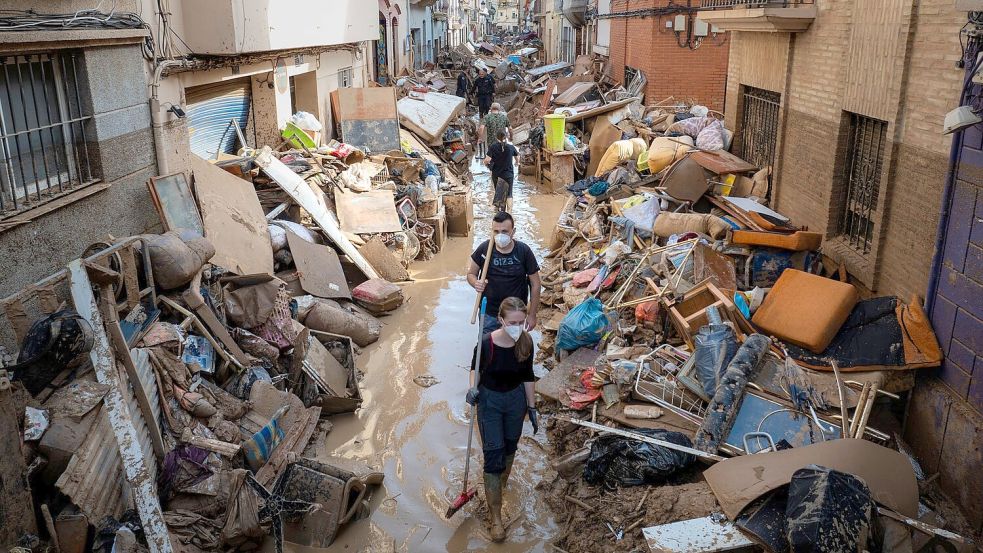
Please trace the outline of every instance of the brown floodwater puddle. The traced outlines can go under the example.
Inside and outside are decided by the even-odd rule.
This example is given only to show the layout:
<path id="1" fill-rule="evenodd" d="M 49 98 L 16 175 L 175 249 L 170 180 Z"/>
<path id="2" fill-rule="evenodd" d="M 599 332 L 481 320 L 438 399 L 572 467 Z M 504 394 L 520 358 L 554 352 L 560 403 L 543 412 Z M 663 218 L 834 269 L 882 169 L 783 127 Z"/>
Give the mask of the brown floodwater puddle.
<path id="1" fill-rule="evenodd" d="M 555 534 L 556 522 L 535 488 L 547 468 L 544 431 L 532 438 L 530 425 L 525 426 L 503 510 L 503 519 L 512 520 L 506 544 L 489 543 L 481 493 L 448 521 L 443 516 L 449 504 L 460 493 L 464 467 L 469 415 L 464 399 L 468 380 L 467 370 L 478 328 L 468 323 L 476 295 L 465 279 L 469 255 L 487 236 L 493 214 L 488 172 L 475 175 L 475 231 L 470 238 L 451 238 L 431 261 L 413 263 L 410 272 L 415 282 L 404 287 L 406 302 L 396 313 L 381 320 L 385 324 L 380 341 L 365 349 L 357 361 L 365 376 L 361 384 L 364 406 L 355 414 L 332 417 L 333 428 L 319 448 L 318 458 L 365 465 L 385 473 L 385 483 L 372 494 L 372 516 L 348 525 L 327 551 L 286 545 L 287 551 L 380 552 L 546 551 L 546 542 Z M 533 184 L 516 181 L 513 211 L 517 224 L 516 238 L 529 244 L 540 258 L 565 200 L 563 195 L 544 193 Z M 481 453 L 476 436 L 471 462 L 469 486 L 481 484 Z M 435 377 L 437 383 L 427 388 L 414 383 L 414 378 L 424 375 Z"/>

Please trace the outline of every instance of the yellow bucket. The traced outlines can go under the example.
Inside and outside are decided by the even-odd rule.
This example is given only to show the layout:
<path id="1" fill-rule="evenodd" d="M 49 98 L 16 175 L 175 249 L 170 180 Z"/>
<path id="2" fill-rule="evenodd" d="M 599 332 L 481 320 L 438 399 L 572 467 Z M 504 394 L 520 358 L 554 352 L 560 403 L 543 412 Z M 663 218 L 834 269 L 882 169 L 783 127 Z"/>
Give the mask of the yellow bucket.
<path id="1" fill-rule="evenodd" d="M 544 116 L 545 142 L 546 146 L 550 151 L 557 152 L 563 151 L 564 147 L 565 129 L 565 115 L 559 114 L 548 114 Z"/>

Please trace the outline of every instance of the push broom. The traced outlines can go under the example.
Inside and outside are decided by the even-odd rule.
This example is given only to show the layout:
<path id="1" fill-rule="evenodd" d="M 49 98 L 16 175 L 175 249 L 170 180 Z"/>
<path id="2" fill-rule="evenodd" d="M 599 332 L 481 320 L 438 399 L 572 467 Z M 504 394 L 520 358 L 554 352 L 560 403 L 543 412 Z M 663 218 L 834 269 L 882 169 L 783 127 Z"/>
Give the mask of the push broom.
<path id="1" fill-rule="evenodd" d="M 468 483 L 469 469 L 473 439 L 473 433 L 476 416 L 476 406 L 471 404 L 470 411 L 470 418 L 468 439 L 462 491 L 452 504 L 448 508 L 445 514 L 445 518 L 450 518 L 472 499 L 477 494 L 477 488 L 468 490 Z M 480 368 L 482 347 L 481 346 L 484 317 L 486 309 L 487 298 L 481 298 L 480 317 L 478 320 L 478 330 L 479 328 L 475 365 L 474 369 L 478 372 L 477 377 L 480 381 Z M 485 267 L 487 271 L 487 262 Z M 479 383 L 476 381 L 475 386 Z"/>

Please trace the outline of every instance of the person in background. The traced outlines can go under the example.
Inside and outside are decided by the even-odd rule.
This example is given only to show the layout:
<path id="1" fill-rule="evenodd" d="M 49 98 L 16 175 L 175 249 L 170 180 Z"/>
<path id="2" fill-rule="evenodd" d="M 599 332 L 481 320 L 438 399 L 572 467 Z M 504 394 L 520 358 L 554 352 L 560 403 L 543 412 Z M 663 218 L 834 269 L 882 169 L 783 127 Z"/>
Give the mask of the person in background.
<path id="1" fill-rule="evenodd" d="M 468 94 L 470 87 L 470 83 L 468 75 L 466 70 L 462 70 L 457 77 L 457 83 L 456 94 L 458 97 L 465 98 L 467 103 Z"/>
<path id="2" fill-rule="evenodd" d="M 508 212 L 500 212 L 494 216 L 492 224 L 492 237 L 494 244 L 487 274 L 479 277 L 479 273 L 483 267 L 488 247 L 488 241 L 482 242 L 472 253 L 467 279 L 469 284 L 489 301 L 486 308 L 488 313 L 496 313 L 504 300 L 509 297 L 516 297 L 528 301 L 526 329 L 531 331 L 536 325 L 542 285 L 539 272 L 540 268 L 534 254 L 528 245 L 514 239 L 514 218 Z M 483 323 L 485 331 L 489 332 L 499 327 L 499 322 L 494 316 L 486 315 Z"/>
<path id="3" fill-rule="evenodd" d="M 484 161 L 491 171 L 491 177 L 495 192 L 493 201 L 493 205 L 501 212 L 508 212 L 511 206 L 512 192 L 514 181 L 514 167 L 519 159 L 519 153 L 515 147 L 506 141 L 506 129 L 498 129 L 496 142 L 487 149 L 487 156 Z M 495 114 L 490 112 L 489 117 Z"/>
<path id="4" fill-rule="evenodd" d="M 493 77 L 489 75 L 487 69 L 483 68 L 479 70 L 479 77 L 475 80 L 474 84 L 479 110 L 479 117 L 482 118 L 487 114 L 492 104 L 495 91 L 495 83 Z"/>
<path id="5" fill-rule="evenodd" d="M 511 133 L 510 122 L 507 115 L 502 109 L 499 103 L 495 102 L 490 105 L 489 111 L 482 119 L 478 130 L 479 144 L 479 158 L 485 158 L 491 146 L 500 140 L 498 136 L 500 130 L 504 130 L 507 138 Z M 493 184 L 498 181 L 493 179 Z"/>
<path id="6" fill-rule="evenodd" d="M 538 432 L 539 418 L 535 403 L 533 363 L 534 344 L 526 329 L 528 325 L 528 308 L 518 297 L 508 297 L 501 301 L 497 312 L 500 328 L 484 336 L 477 347 L 481 347 L 481 367 L 475 367 L 476 358 L 472 359 L 469 389 L 465 397 L 468 404 L 477 406 L 477 422 L 481 439 L 484 462 L 484 487 L 491 525 L 490 531 L 493 542 L 501 542 L 506 537 L 501 515 L 503 490 L 507 486 L 525 417 L 529 418 L 534 434 Z"/>

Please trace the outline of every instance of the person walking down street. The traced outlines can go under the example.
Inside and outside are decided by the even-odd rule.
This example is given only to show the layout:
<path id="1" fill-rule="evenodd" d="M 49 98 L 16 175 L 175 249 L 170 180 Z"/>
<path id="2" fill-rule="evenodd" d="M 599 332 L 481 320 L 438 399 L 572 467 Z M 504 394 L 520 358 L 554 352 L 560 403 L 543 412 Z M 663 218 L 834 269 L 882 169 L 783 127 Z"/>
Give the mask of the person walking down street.
<path id="1" fill-rule="evenodd" d="M 499 131 L 504 130 L 507 138 L 510 138 L 511 126 L 507 113 L 503 111 L 501 106 L 497 101 L 490 105 L 489 111 L 481 120 L 481 125 L 479 128 L 479 137 L 486 142 L 486 146 L 490 147 L 500 140 L 498 137 Z"/>
<path id="2" fill-rule="evenodd" d="M 539 418 L 535 404 L 533 362 L 534 345 L 526 329 L 528 325 L 528 308 L 522 300 L 516 297 L 509 297 L 501 301 L 497 314 L 500 328 L 483 337 L 479 346 L 481 350 L 481 364 L 475 376 L 475 361 L 473 357 L 469 389 L 465 397 L 468 404 L 477 406 L 477 422 L 481 438 L 484 462 L 484 486 L 491 527 L 490 531 L 493 542 L 502 542 L 506 536 L 501 514 L 503 490 L 507 486 L 525 417 L 529 418 L 534 434 L 538 432 Z"/>
<path id="3" fill-rule="evenodd" d="M 488 241 L 482 242 L 472 254 L 467 279 L 469 284 L 484 297 L 488 300 L 487 313 L 496 313 L 506 298 L 515 297 L 527 302 L 526 330 L 531 330 L 536 327 L 541 290 L 540 268 L 534 254 L 528 245 L 514 239 L 514 218 L 508 212 L 500 212 L 494 216 L 492 224 L 492 237 L 494 244 L 487 274 L 479 276 L 488 248 Z M 485 332 L 489 332 L 500 327 L 498 319 L 491 315 L 486 315 L 484 321 Z"/>
<path id="4" fill-rule="evenodd" d="M 479 77 L 475 80 L 474 84 L 479 110 L 479 117 L 482 118 L 488 113 L 492 103 L 495 91 L 495 83 L 493 77 L 489 75 L 487 70 L 483 68 L 479 70 Z"/>
<path id="5" fill-rule="evenodd" d="M 506 141 L 506 131 L 500 128 L 497 132 L 496 142 L 489 147 L 484 163 L 490 168 L 492 181 L 495 190 L 493 204 L 498 211 L 505 212 L 509 211 L 511 207 L 512 191 L 514 183 L 514 168 L 519 159 L 519 152 L 514 146 Z M 491 113 L 489 117 L 495 114 Z"/>
<path id="6" fill-rule="evenodd" d="M 456 96 L 463 98 L 465 98 L 467 103 L 467 98 L 470 86 L 469 78 L 466 70 L 462 70 L 457 77 Z"/>

